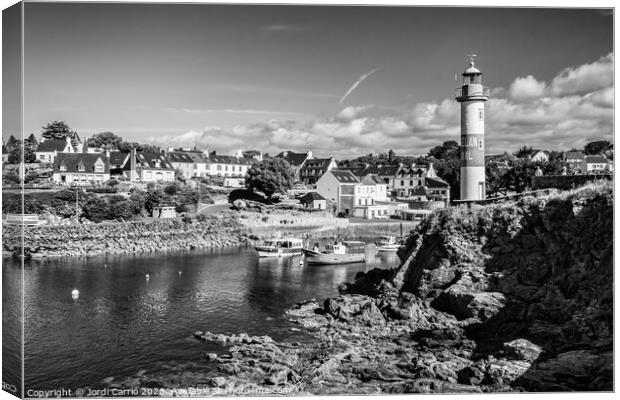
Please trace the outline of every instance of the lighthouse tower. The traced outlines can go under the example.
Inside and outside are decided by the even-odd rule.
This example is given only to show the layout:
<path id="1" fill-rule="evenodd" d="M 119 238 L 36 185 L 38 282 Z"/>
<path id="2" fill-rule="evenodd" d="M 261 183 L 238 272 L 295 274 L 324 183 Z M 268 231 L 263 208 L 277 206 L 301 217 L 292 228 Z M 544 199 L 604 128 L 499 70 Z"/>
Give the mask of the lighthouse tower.
<path id="1" fill-rule="evenodd" d="M 481 80 L 482 72 L 475 67 L 474 57 L 477 55 L 473 54 L 470 57 L 469 67 L 462 73 L 463 85 L 457 89 L 456 99 L 461 105 L 461 159 L 460 196 L 461 200 L 484 200 L 486 195 L 485 180 L 484 122 L 484 104 L 488 99 L 488 88 L 483 86 Z"/>

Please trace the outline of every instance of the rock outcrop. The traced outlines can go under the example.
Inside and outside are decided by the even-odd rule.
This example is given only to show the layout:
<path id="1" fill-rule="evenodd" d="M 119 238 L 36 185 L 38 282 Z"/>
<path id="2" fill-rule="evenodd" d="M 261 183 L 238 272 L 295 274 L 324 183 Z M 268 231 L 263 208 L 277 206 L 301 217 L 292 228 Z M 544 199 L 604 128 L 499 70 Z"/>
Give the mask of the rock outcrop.
<path id="1" fill-rule="evenodd" d="M 299 304 L 287 314 L 317 340 L 306 343 L 277 343 L 267 339 L 238 335 L 232 340 L 200 332 L 199 339 L 231 343 L 226 355 L 211 354 L 204 357 L 216 364 L 219 372 L 227 376 L 225 385 L 236 388 L 279 387 L 290 393 L 392 393 L 613 390 L 613 198 L 611 185 L 603 185 L 547 198 L 525 198 L 516 203 L 462 206 L 435 212 L 416 229 L 399 252 L 401 266 L 394 270 L 375 270 L 358 274 L 355 281 L 341 286 L 342 295 L 320 303 L 313 300 Z"/>

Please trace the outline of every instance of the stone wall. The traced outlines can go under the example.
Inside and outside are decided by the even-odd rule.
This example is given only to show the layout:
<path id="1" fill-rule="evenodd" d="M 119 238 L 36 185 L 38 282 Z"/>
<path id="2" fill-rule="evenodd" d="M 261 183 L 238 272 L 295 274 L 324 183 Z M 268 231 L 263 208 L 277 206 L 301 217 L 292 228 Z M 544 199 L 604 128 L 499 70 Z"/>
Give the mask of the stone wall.
<path id="1" fill-rule="evenodd" d="M 245 240 L 244 229 L 231 216 L 210 216 L 204 222 L 193 219 L 188 224 L 179 219 L 115 223 L 53 226 L 25 227 L 24 238 L 24 248 L 35 256 L 84 256 L 108 254 L 139 253 L 207 247 L 221 247 L 242 244 Z M 3 252 L 19 251 L 21 247 L 20 226 L 4 225 L 3 226 Z"/>

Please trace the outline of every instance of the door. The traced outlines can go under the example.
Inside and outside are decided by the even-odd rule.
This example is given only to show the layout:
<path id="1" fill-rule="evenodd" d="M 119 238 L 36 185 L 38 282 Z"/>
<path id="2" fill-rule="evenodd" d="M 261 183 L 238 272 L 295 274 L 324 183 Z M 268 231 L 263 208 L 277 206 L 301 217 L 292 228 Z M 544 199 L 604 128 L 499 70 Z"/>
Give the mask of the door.
<path id="1" fill-rule="evenodd" d="M 485 182 L 479 182 L 478 187 L 478 199 L 485 199 Z"/>

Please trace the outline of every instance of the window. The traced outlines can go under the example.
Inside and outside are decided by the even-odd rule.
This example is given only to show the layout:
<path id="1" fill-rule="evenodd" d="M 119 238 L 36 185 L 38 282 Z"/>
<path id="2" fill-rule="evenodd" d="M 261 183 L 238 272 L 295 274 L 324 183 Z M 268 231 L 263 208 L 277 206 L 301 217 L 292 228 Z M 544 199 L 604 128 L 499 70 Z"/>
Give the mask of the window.
<path id="1" fill-rule="evenodd" d="M 104 168 L 103 165 L 96 165 L 95 168 L 95 172 L 104 172 Z"/>
<path id="2" fill-rule="evenodd" d="M 45 155 L 40 155 L 39 159 L 40 157 L 40 160 L 45 160 Z"/>
<path id="3" fill-rule="evenodd" d="M 222 167 L 221 169 L 222 166 L 218 164 L 217 167 L 217 171 L 221 171 Z"/>
<path id="4" fill-rule="evenodd" d="M 78 166 L 78 171 L 85 171 L 85 167 L 84 164 L 80 163 Z"/>
<path id="5" fill-rule="evenodd" d="M 59 168 L 61 172 L 62 170 L 63 172 L 67 170 L 67 168 L 65 164 L 63 164 L 65 163 L 61 164 Z"/>
<path id="6" fill-rule="evenodd" d="M 413 180 L 410 180 L 410 184 L 408 185 L 413 186 Z"/>
<path id="7" fill-rule="evenodd" d="M 479 139 L 478 144 L 479 149 L 482 150 L 483 150 L 483 140 L 481 139 Z"/>
<path id="8" fill-rule="evenodd" d="M 404 180 L 401 180 L 401 186 L 404 186 L 405 185 Z"/>
<path id="9" fill-rule="evenodd" d="M 485 109 L 481 108 L 479 110 L 479 119 L 481 122 L 484 118 L 484 110 Z"/>

